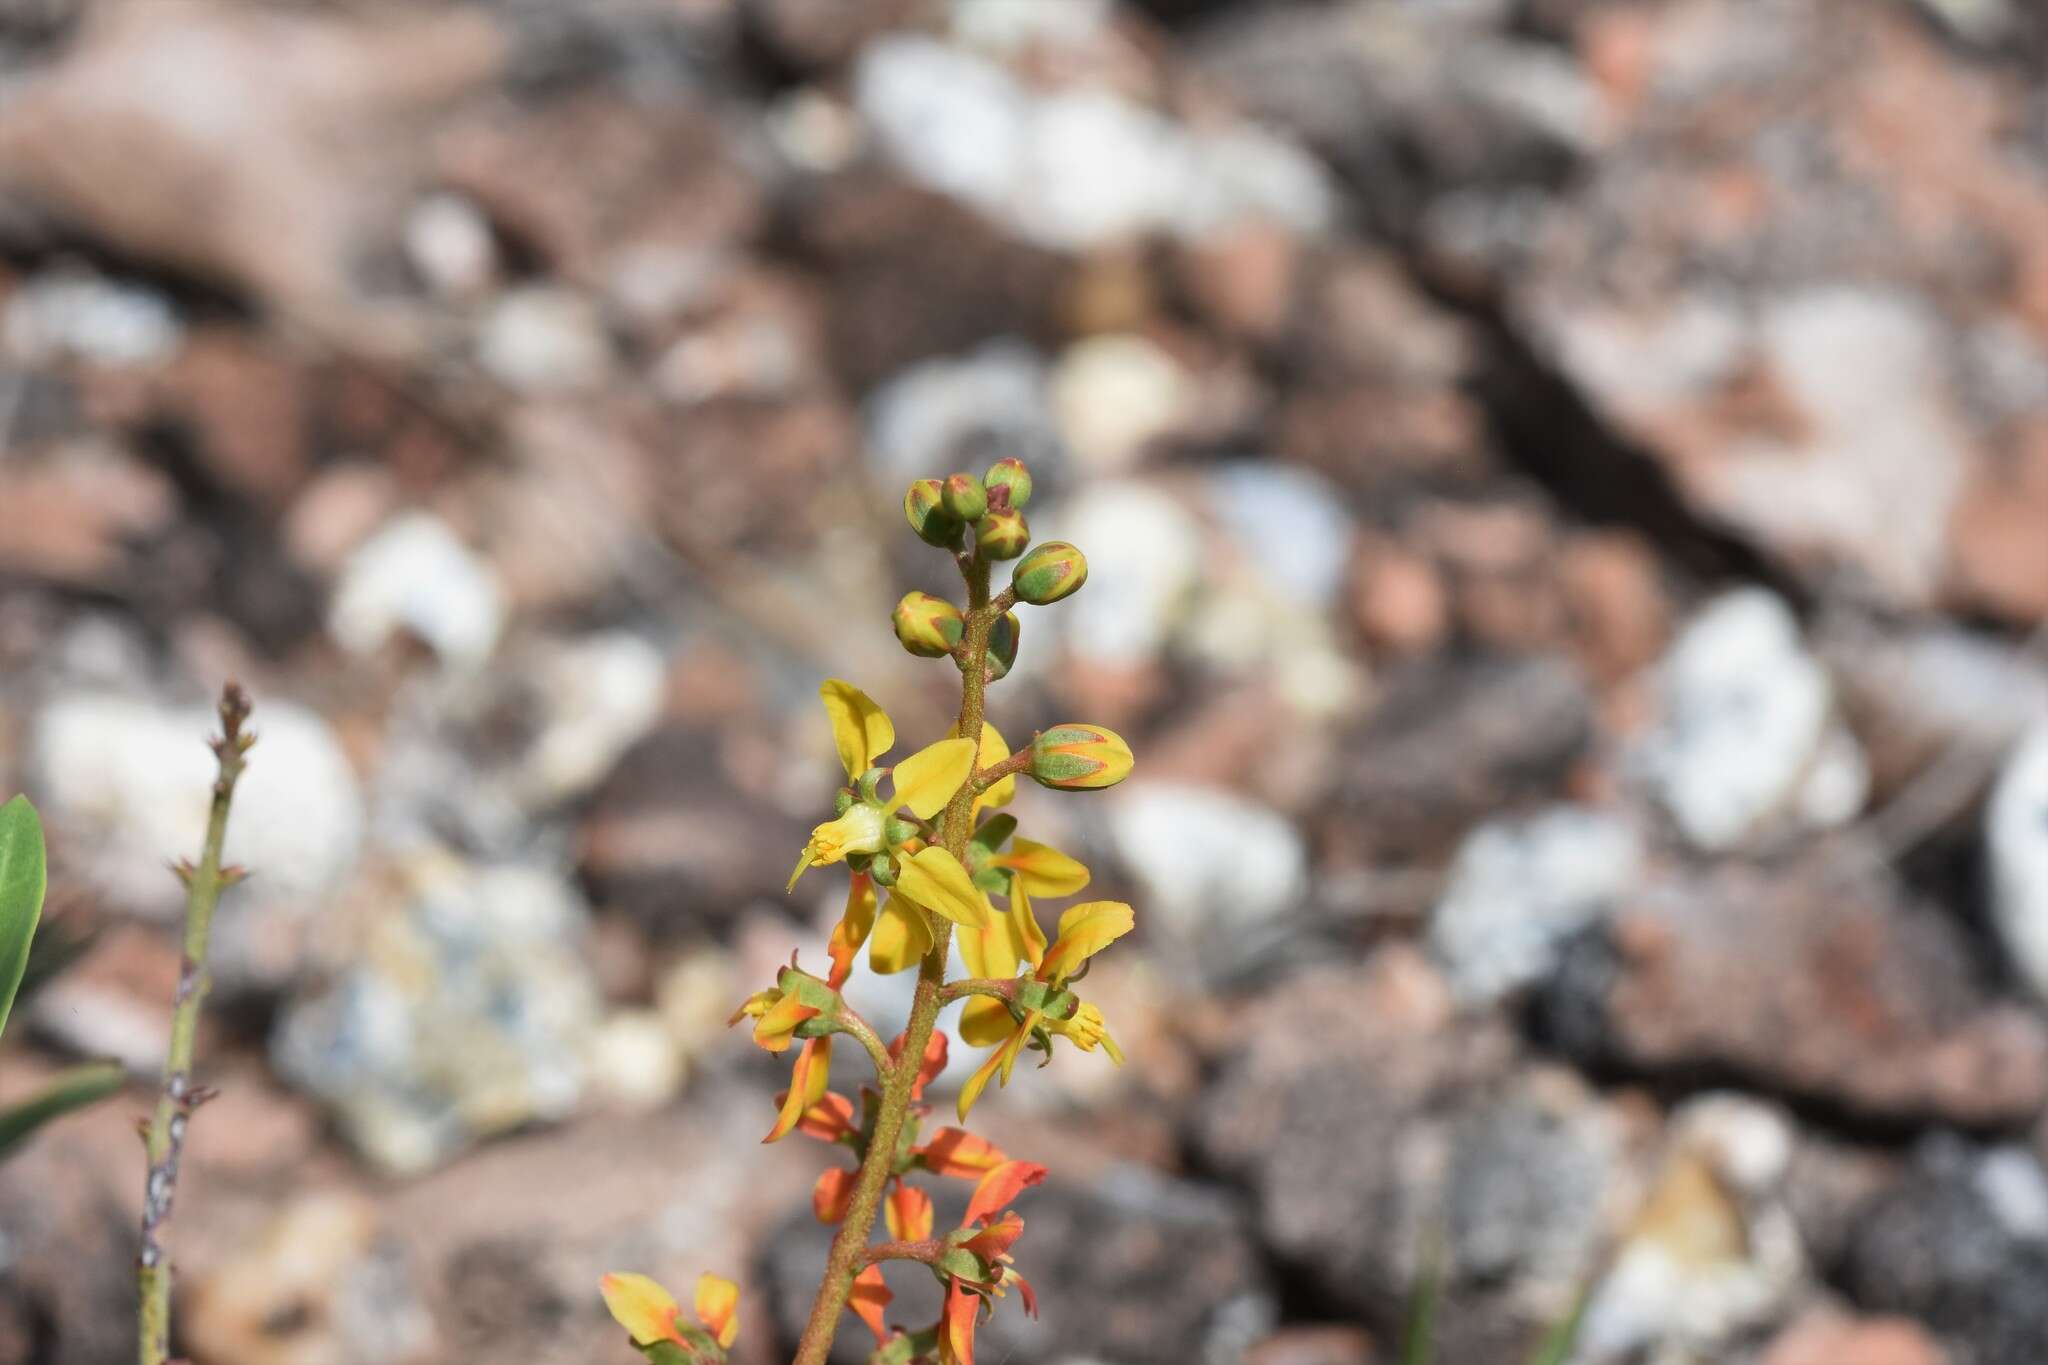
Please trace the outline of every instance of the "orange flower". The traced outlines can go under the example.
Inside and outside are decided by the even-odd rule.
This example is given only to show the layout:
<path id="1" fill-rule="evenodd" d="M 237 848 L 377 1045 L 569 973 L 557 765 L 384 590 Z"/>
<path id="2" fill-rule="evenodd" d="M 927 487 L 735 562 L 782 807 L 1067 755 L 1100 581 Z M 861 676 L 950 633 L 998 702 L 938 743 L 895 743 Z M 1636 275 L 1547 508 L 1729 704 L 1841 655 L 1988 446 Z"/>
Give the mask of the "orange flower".
<path id="1" fill-rule="evenodd" d="M 791 1087 L 778 1097 L 779 1113 L 777 1122 L 762 1142 L 771 1143 L 779 1140 L 795 1129 L 806 1113 L 821 1102 L 827 1093 L 832 1039 L 828 1036 L 806 1041 L 793 1065 Z"/>
<path id="2" fill-rule="evenodd" d="M 1007 1161 L 986 1172 L 978 1183 L 960 1227 L 972 1235 L 947 1239 L 953 1248 L 971 1253 L 976 1272 L 973 1278 L 958 1272 L 965 1267 L 958 1258 L 949 1258 L 947 1294 L 939 1322 L 938 1341 L 941 1365 L 974 1365 L 974 1334 L 984 1308 L 992 1312 L 994 1299 L 1003 1297 L 1012 1283 L 1018 1287 L 1027 1312 L 1036 1317 L 1036 1296 L 1028 1282 L 1011 1267 L 1009 1249 L 1023 1232 L 1024 1222 L 1016 1213 L 1003 1211 L 1024 1189 L 1042 1182 L 1047 1172 L 1044 1166 L 1022 1161 Z"/>
<path id="3" fill-rule="evenodd" d="M 680 1347 L 689 1352 L 688 1360 L 724 1360 L 724 1352 L 736 1340 L 738 1287 L 733 1282 L 708 1273 L 700 1277 L 692 1306 L 701 1327 L 681 1321 L 679 1304 L 659 1283 L 644 1275 L 627 1272 L 606 1273 L 599 1286 L 609 1312 L 650 1359 L 662 1359 L 656 1348 Z"/>

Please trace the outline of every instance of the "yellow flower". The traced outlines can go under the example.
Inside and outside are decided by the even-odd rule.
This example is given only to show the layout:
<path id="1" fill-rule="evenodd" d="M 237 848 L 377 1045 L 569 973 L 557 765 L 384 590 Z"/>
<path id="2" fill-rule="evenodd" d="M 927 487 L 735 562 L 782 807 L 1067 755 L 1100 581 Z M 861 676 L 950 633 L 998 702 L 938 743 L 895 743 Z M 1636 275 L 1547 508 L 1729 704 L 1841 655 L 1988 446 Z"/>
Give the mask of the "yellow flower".
<path id="1" fill-rule="evenodd" d="M 1074 906 L 1062 914 L 1057 938 L 1045 952 L 1030 980 L 1044 989 L 1033 994 L 1063 991 L 1067 982 L 1091 957 L 1134 928 L 1134 912 L 1127 903 L 1097 900 Z M 1032 1008 L 962 1088 L 957 1108 L 962 1121 L 992 1078 L 1005 1086 L 1024 1047 L 1040 1028 L 1063 1035 L 1087 1052 L 1100 1045 L 1118 1065 L 1123 1055 L 1107 1031 L 1099 1010 L 1079 1004 L 1068 1019 L 1048 1020 L 1043 1009 Z"/>
<path id="2" fill-rule="evenodd" d="M 805 1113 L 822 1100 L 828 1090 L 832 1038 L 827 1036 L 806 1041 L 793 1065 L 790 1089 L 777 1099 L 780 1105 L 777 1122 L 762 1142 L 775 1143 L 795 1129 Z"/>
<path id="3" fill-rule="evenodd" d="M 1011 758 L 1011 749 L 995 726 L 985 721 L 982 728 L 976 766 L 980 769 L 991 768 Z M 976 821 L 983 810 L 999 808 L 1010 803 L 1016 792 L 1016 777 L 1012 773 L 976 797 L 970 810 L 970 826 Z M 949 738 L 958 736 L 958 724 L 948 729 Z"/>
<path id="4" fill-rule="evenodd" d="M 975 746 L 960 738 L 940 740 L 894 765 L 889 775 L 890 797 L 856 800 L 843 814 L 814 828 L 789 880 L 791 890 L 806 868 L 842 862 L 850 855 L 880 853 L 885 847 L 888 815 L 904 809 L 927 821 L 943 809 L 974 770 Z M 880 755 L 895 744 L 894 723 L 865 693 L 842 680 L 827 679 L 819 691 L 833 728 L 835 744 L 850 783 L 858 784 Z"/>
<path id="5" fill-rule="evenodd" d="M 616 1271 L 602 1277 L 599 1288 L 608 1310 L 637 1347 L 645 1348 L 666 1343 L 691 1351 L 690 1359 L 711 1358 L 698 1355 L 715 1344 L 721 1354 L 736 1340 L 738 1288 L 734 1282 L 706 1272 L 696 1286 L 693 1308 L 703 1328 L 681 1321 L 679 1304 L 661 1285 L 646 1275 Z"/>

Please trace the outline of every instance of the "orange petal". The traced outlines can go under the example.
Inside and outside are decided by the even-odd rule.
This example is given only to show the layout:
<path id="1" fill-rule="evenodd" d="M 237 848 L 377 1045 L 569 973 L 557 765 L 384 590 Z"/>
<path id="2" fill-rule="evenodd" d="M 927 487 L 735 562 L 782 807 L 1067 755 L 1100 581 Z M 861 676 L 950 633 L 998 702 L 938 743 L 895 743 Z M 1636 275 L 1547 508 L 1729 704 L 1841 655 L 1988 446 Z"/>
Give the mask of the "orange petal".
<path id="1" fill-rule="evenodd" d="M 953 1278 L 949 1282 L 940 1324 L 939 1344 L 941 1365 L 974 1365 L 974 1335 L 981 1304 L 980 1297 L 963 1287 L 961 1280 Z"/>
<path id="2" fill-rule="evenodd" d="M 1027 1161 L 1011 1160 L 989 1171 L 980 1180 L 970 1201 L 962 1226 L 969 1226 L 1006 1208 L 1024 1189 L 1039 1184 L 1047 1175 L 1047 1167 Z"/>
<path id="3" fill-rule="evenodd" d="M 814 1212 L 820 1223 L 835 1224 L 843 1221 L 854 1191 L 857 1173 L 839 1167 L 823 1172 L 814 1186 L 813 1197 Z"/>
<path id="4" fill-rule="evenodd" d="M 829 1091 L 819 1102 L 805 1111 L 798 1123 L 799 1131 L 824 1141 L 835 1142 L 855 1132 L 852 1101 Z"/>
<path id="5" fill-rule="evenodd" d="M 872 1264 L 863 1269 L 855 1278 L 848 1304 L 876 1336 L 878 1343 L 886 1345 L 890 1338 L 883 1316 L 884 1310 L 894 1297 L 884 1281 L 882 1267 L 878 1264 Z"/>
<path id="6" fill-rule="evenodd" d="M 778 1141 L 794 1129 L 806 1111 L 821 1101 L 828 1088 L 831 1037 L 808 1040 L 800 1051 L 792 1070 L 791 1088 L 780 1098 L 780 1111 L 777 1123 L 762 1142 L 767 1143 Z"/>
<path id="7" fill-rule="evenodd" d="M 988 1262 L 1006 1254 L 1024 1230 L 1024 1220 L 1012 1210 L 961 1244 Z"/>
<path id="8" fill-rule="evenodd" d="M 872 931 L 877 911 L 877 896 L 872 879 L 867 873 L 855 873 L 852 878 L 845 909 L 829 940 L 828 954 L 834 965 L 827 982 L 834 990 L 843 985 L 849 976 L 860 949 Z"/>
<path id="9" fill-rule="evenodd" d="M 601 1294 L 609 1312 L 637 1346 L 660 1341 L 684 1342 L 674 1323 L 680 1309 L 673 1297 L 655 1281 L 643 1274 L 615 1272 L 603 1276 L 600 1283 Z"/>
<path id="10" fill-rule="evenodd" d="M 931 1237 L 933 1225 L 933 1207 L 930 1199 L 921 1189 L 898 1182 L 889 1194 L 885 1206 L 885 1218 L 892 1238 L 901 1241 L 923 1241 Z"/>
<path id="11" fill-rule="evenodd" d="M 941 1129 L 918 1151 L 927 1169 L 940 1176 L 977 1178 L 1007 1161 L 1007 1156 L 992 1143 L 963 1129 L 949 1126 Z"/>
<path id="12" fill-rule="evenodd" d="M 911 1096 L 913 1100 L 921 1099 L 925 1087 L 943 1071 L 947 1063 L 949 1042 L 946 1034 L 935 1029 L 927 1043 L 924 1055 L 912 1088 Z M 906 1033 L 897 1036 L 889 1046 L 889 1054 L 893 1060 L 899 1060 L 908 1037 Z"/>
<path id="13" fill-rule="evenodd" d="M 796 996 L 784 994 L 758 1018 L 754 1032 L 754 1041 L 765 1050 L 779 1053 L 787 1050 L 798 1026 L 821 1012 L 817 1007 L 805 1005 Z"/>
<path id="14" fill-rule="evenodd" d="M 694 1307 L 696 1315 L 722 1348 L 730 1348 L 737 1335 L 736 1309 L 738 1298 L 738 1287 L 734 1282 L 706 1272 L 700 1277 L 695 1292 Z"/>

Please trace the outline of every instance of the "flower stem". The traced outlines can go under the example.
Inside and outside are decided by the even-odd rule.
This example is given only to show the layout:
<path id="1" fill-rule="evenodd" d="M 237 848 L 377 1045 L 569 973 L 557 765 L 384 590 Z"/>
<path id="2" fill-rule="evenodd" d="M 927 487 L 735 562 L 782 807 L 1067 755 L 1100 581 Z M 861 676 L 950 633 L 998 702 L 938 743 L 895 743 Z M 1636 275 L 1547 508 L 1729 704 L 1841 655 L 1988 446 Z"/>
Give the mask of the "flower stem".
<path id="1" fill-rule="evenodd" d="M 882 1098 L 873 1133 L 864 1154 L 847 1211 L 829 1253 L 827 1267 L 800 1342 L 794 1365 L 824 1365 L 856 1276 L 869 1262 L 869 1240 L 912 1098 L 912 1092 L 941 1007 L 952 934 L 951 922 L 939 917 L 935 922 L 933 946 L 921 963 L 903 1048 L 895 1064 L 884 1072 Z M 989 604 L 989 565 L 978 553 L 960 558 L 970 597 L 963 638 L 966 656 L 961 669 L 962 697 L 956 734 L 979 745 L 983 725 L 987 651 L 992 624 L 999 614 Z M 943 846 L 963 860 L 969 840 L 974 793 L 971 782 L 963 785 L 945 809 L 941 828 Z"/>
<path id="2" fill-rule="evenodd" d="M 221 855 L 233 794 L 254 736 L 241 731 L 251 707 L 238 685 L 229 682 L 218 705 L 223 734 L 212 743 L 218 764 L 202 855 L 197 867 L 185 862 L 176 869 L 187 886 L 184 938 L 173 1023 L 162 1090 L 145 1137 L 148 1166 L 137 1269 L 139 1300 L 139 1365 L 164 1365 L 169 1357 L 171 1269 L 159 1236 L 170 1218 L 186 1130 L 192 1111 L 211 1094 L 193 1085 L 192 1070 L 198 1020 L 210 983 L 205 962 L 212 918 L 223 889 L 242 878 L 242 869 L 221 866 Z"/>

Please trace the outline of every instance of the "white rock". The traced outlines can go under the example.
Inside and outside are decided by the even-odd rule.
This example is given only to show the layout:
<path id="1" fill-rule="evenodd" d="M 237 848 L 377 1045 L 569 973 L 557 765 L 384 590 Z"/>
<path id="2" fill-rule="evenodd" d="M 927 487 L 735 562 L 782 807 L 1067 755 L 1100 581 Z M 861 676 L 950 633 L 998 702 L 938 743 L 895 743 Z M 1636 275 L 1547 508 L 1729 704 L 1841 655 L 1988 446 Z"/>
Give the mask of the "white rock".
<path id="1" fill-rule="evenodd" d="M 1859 810 L 1868 786 L 1867 762 L 1853 739 L 1833 721 L 1833 686 L 1824 668 L 1804 649 L 1792 611 L 1766 590 L 1751 588 L 1729 593 L 1707 605 L 1684 630 L 1656 671 L 1660 718 L 1635 755 L 1638 766 L 1688 841 L 1705 850 L 1735 847 L 1773 816 L 1788 816 L 1814 826 L 1841 823 Z"/>
<path id="2" fill-rule="evenodd" d="M 1037 46 L 1081 48 L 1105 30 L 1112 14 L 1111 0 L 1061 0 L 1051 5 L 1042 0 L 951 0 L 951 30 L 966 45 L 1008 54 Z"/>
<path id="3" fill-rule="evenodd" d="M 1247 557 L 1283 596 L 1322 613 L 1335 605 L 1345 579 L 1352 552 L 1353 524 L 1339 492 L 1329 481 L 1311 471 L 1268 462 L 1247 460 L 1221 465 L 1209 477 L 1210 506 L 1217 520 L 1244 545 Z"/>
<path id="4" fill-rule="evenodd" d="M 501 630 L 505 608 L 499 583 L 490 568 L 469 550 L 441 520 L 424 512 L 409 512 L 394 519 L 350 556 L 335 590 L 329 616 L 329 631 L 343 648 L 358 655 L 377 651 L 400 629 L 413 634 L 451 665 L 477 665 L 489 657 Z"/>
<path id="5" fill-rule="evenodd" d="M 1183 943 L 1199 948 L 1213 937 L 1262 922 L 1300 907 L 1308 892 L 1308 858 L 1302 836 L 1293 822 L 1271 808 L 1217 788 L 1139 781 L 1128 786 L 1110 809 L 1110 833 L 1119 856 L 1144 886 L 1143 913 Z"/>
<path id="6" fill-rule="evenodd" d="M 855 74 L 855 104 L 891 155 L 919 182 L 958 197 L 993 215 L 1002 213 L 1011 197 L 1015 171 L 1028 147 L 1029 102 L 1022 88 L 996 63 L 926 37 L 900 34 L 872 42 L 864 49 Z"/>
<path id="7" fill-rule="evenodd" d="M 1563 941 L 1610 910 L 1634 882 L 1642 863 L 1641 837 L 1629 823 L 1611 813 L 1561 805 L 1525 819 L 1487 823 L 1466 838 L 1453 861 L 1444 894 L 1430 922 L 1429 941 L 1457 996 L 1466 1003 L 1485 1004 L 1540 978 L 1550 968 Z"/>
<path id="8" fill-rule="evenodd" d="M 155 364 L 166 360 L 183 342 L 183 329 L 168 300 L 154 290 L 77 271 L 61 271 L 37 275 L 9 294 L 0 324 L 0 339 L 14 358 L 35 364 L 75 358 L 106 366 Z"/>
<path id="9" fill-rule="evenodd" d="M 1076 459 L 1098 472 L 1119 471 L 1131 465 L 1151 442 L 1173 430 L 1197 396 L 1194 382 L 1177 360 L 1146 337 L 1120 334 L 1093 337 L 1077 342 L 1062 354 L 1052 376 L 1049 396 L 1061 435 Z"/>
<path id="10" fill-rule="evenodd" d="M 54 700 L 35 717 L 32 744 L 37 793 L 53 826 L 93 855 L 77 860 L 113 898 L 139 911 L 169 913 L 182 904 L 182 894 L 164 866 L 179 857 L 196 857 L 205 832 L 217 764 L 205 741 L 218 732 L 218 717 L 204 708 L 181 708 L 109 693 L 80 693 Z M 316 713 L 289 701 L 259 698 L 251 727 L 259 737 L 238 787 L 223 856 L 258 873 L 237 896 L 311 913 L 349 871 L 357 856 L 365 816 L 357 779 L 330 727 Z"/>
<path id="11" fill-rule="evenodd" d="M 1972 1175 L 1983 1198 L 2005 1230 L 2015 1238 L 2033 1241 L 2048 1241 L 2048 1173 L 2030 1150 L 2016 1145 L 2001 1145 L 1986 1152 Z"/>
<path id="12" fill-rule="evenodd" d="M 1173 496 L 1141 482 L 1091 484 L 1081 495 L 1035 526 L 1039 540 L 1063 539 L 1082 547 L 1091 564 L 1087 587 L 1062 604 L 1062 611 L 1041 613 L 1031 618 L 1028 629 L 1043 629 L 1092 662 L 1113 666 L 1134 666 L 1153 660 L 1182 619 L 1200 577 L 1201 531 L 1190 512 Z M 1042 663 L 1045 656 L 1027 646 L 1022 658 Z"/>
<path id="13" fill-rule="evenodd" d="M 623 1108 L 632 1111 L 652 1111 L 669 1102 L 681 1090 L 687 1070 L 684 1053 L 659 1014 L 649 1009 L 614 1013 L 599 1026 L 590 1041 L 588 1055 L 594 1088 Z"/>
<path id="14" fill-rule="evenodd" d="M 412 210 L 405 223 L 404 243 L 408 259 L 431 290 L 442 297 L 461 298 L 474 296 L 487 288 L 496 277 L 498 265 L 495 242 L 487 219 L 469 199 L 456 194 L 444 192 L 426 196 Z"/>
<path id="15" fill-rule="evenodd" d="M 904 34 L 881 39 L 865 48 L 855 78 L 855 103 L 884 148 L 914 180 L 962 199 L 1042 245 L 1069 250 L 1084 249 L 1159 230 L 1197 236 L 1244 217 L 1263 217 L 1302 232 L 1321 232 L 1331 220 L 1335 198 L 1322 165 L 1293 144 L 1244 123 L 1195 132 L 1111 90 L 1078 86 L 1040 93 L 1027 89 L 994 61 L 924 36 Z"/>
<path id="16" fill-rule="evenodd" d="M 2031 728 L 2005 765 L 1986 810 L 1986 835 L 1991 875 L 1992 919 L 2008 957 L 2038 998 L 2048 1002 L 2048 721 Z"/>
<path id="17" fill-rule="evenodd" d="M 652 644 L 625 632 L 608 632 L 570 641 L 542 653 L 534 673 L 548 717 L 523 761 L 517 784 L 525 801 L 541 805 L 579 795 L 594 786 L 632 744 L 649 732 L 660 718 L 666 680 L 666 660 Z"/>
<path id="18" fill-rule="evenodd" d="M 587 388 L 603 378 L 612 360 L 611 344 L 594 304 L 581 293 L 552 286 L 532 286 L 511 290 L 501 296 L 485 320 L 477 341 L 478 363 L 504 383 L 523 390 L 553 392 Z"/>
<path id="19" fill-rule="evenodd" d="M 1038 468 L 1056 454 L 1058 444 L 1048 406 L 1046 370 L 1035 349 L 1016 339 L 997 339 L 963 355 L 927 360 L 896 375 L 869 398 L 866 415 L 866 442 L 878 485 L 899 499 L 910 480 L 948 473 L 985 444 L 992 461 L 998 454 L 1014 454 Z"/>

